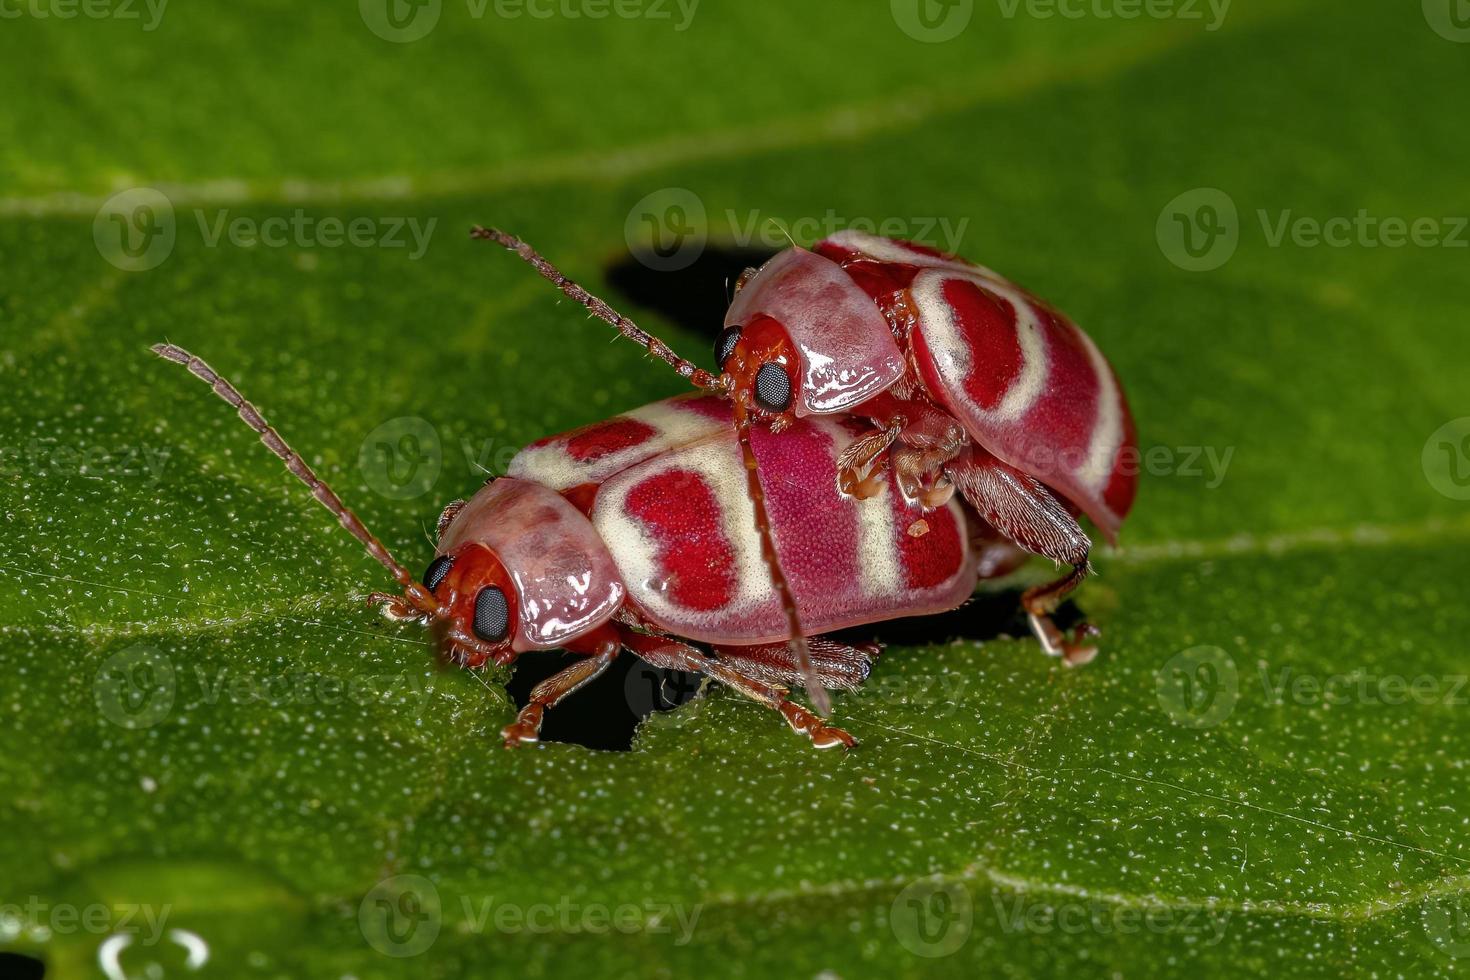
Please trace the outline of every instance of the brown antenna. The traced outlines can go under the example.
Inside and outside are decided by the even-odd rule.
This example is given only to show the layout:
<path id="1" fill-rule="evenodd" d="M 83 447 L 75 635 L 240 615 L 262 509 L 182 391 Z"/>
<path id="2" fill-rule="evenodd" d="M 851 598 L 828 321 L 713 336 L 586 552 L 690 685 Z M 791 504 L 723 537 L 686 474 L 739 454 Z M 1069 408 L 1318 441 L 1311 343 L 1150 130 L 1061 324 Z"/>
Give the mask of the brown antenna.
<path id="1" fill-rule="evenodd" d="M 666 362 L 695 386 L 720 393 L 732 399 L 747 478 L 748 493 L 753 506 L 764 558 L 783 609 L 805 688 L 817 712 L 824 717 L 830 712 L 830 700 L 811 666 L 809 649 L 800 621 L 793 593 L 779 561 L 757 469 L 758 465 L 750 439 L 746 407 L 733 399 L 733 387 L 727 375 L 716 376 L 678 355 L 665 343 L 647 332 L 569 278 L 522 240 L 501 230 L 476 226 L 471 231 L 472 239 L 493 241 L 515 253 L 567 296 L 582 305 L 594 316 L 614 327 L 620 334 L 643 347 L 652 355 Z"/>
<path id="2" fill-rule="evenodd" d="M 230 382 L 219 375 L 204 361 L 181 347 L 167 343 L 152 345 L 151 350 L 160 357 L 183 365 L 194 375 L 210 385 L 218 396 L 237 409 L 240 418 L 259 435 L 262 442 L 286 464 L 287 469 L 307 486 L 315 498 L 327 508 L 347 531 L 364 544 L 368 553 L 387 568 L 405 592 L 405 598 L 422 613 L 432 616 L 440 615 L 439 602 L 391 554 L 387 549 L 343 503 L 336 493 L 314 473 L 301 456 L 292 449 L 268 423 L 261 414 Z"/>
<path id="3" fill-rule="evenodd" d="M 679 356 L 661 340 L 645 331 L 602 300 L 568 278 L 524 241 L 498 229 L 475 226 L 471 232 L 471 238 L 496 242 L 519 256 L 567 296 L 583 306 L 596 317 L 613 326 L 623 336 L 642 346 L 652 355 L 666 362 L 697 387 L 726 392 L 729 386 L 726 381 Z"/>
<path id="4" fill-rule="evenodd" d="M 830 713 L 830 700 L 811 665 L 809 647 L 800 621 L 795 599 L 775 550 L 773 533 L 758 472 L 758 463 L 750 436 L 750 422 L 745 406 L 737 402 L 735 409 L 736 424 L 747 480 L 748 495 L 753 506 L 764 559 L 787 621 L 791 644 L 796 654 L 798 669 L 814 710 L 824 718 Z"/>

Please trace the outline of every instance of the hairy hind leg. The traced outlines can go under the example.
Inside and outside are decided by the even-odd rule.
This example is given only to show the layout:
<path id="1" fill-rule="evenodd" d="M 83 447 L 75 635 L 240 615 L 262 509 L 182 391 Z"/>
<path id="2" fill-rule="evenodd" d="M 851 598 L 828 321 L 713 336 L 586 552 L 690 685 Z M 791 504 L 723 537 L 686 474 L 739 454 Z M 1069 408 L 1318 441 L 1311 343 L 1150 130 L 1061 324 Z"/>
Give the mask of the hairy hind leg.
<path id="1" fill-rule="evenodd" d="M 844 644 L 825 636 L 809 637 L 811 663 L 824 686 L 841 690 L 853 690 L 865 681 L 882 649 L 878 643 L 854 645 Z M 749 646 L 715 646 L 714 653 L 720 661 L 731 665 L 753 680 L 773 686 L 785 687 L 799 683 L 802 678 L 789 642 Z"/>
<path id="2" fill-rule="evenodd" d="M 636 632 L 622 627 L 622 644 L 641 659 L 655 667 L 703 673 L 749 698 L 778 712 L 794 731 L 808 736 L 816 748 L 823 749 L 840 745 L 849 748 L 856 745 L 856 739 L 841 729 L 828 725 L 818 716 L 790 700 L 784 687 L 766 684 L 746 674 L 738 665 L 724 662 L 706 656 L 694 647 L 669 637 Z"/>
<path id="3" fill-rule="evenodd" d="M 1030 589 L 1021 598 L 1032 629 L 1046 654 L 1060 657 L 1069 667 L 1086 663 L 1095 657 L 1098 647 L 1089 641 L 1099 632 L 1087 623 L 1078 627 L 1072 638 L 1066 637 L 1051 618 L 1057 607 L 1091 572 L 1089 557 L 1091 541 L 1065 503 L 1043 484 L 978 447 L 971 446 L 946 468 L 948 473 L 963 496 L 987 522 L 1008 539 L 1028 551 L 1071 566 L 1071 570 L 1056 581 Z"/>

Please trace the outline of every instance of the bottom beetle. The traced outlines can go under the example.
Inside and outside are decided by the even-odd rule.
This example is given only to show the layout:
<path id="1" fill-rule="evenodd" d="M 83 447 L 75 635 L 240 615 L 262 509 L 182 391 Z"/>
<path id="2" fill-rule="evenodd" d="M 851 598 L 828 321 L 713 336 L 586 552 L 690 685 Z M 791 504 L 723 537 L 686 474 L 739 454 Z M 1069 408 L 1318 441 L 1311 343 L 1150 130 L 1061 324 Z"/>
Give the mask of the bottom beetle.
<path id="1" fill-rule="evenodd" d="M 788 698 L 787 687 L 803 679 L 780 596 L 763 564 L 762 540 L 773 541 L 807 632 L 813 670 L 823 686 L 849 690 L 864 681 L 879 647 L 848 645 L 822 634 L 855 625 L 951 610 L 969 599 L 979 578 L 1011 571 L 1025 554 L 956 500 L 924 513 L 892 484 L 862 501 L 837 490 L 838 457 L 864 425 L 855 421 L 814 416 L 778 433 L 760 429 L 751 433 L 766 483 L 766 527 L 758 523 L 728 402 L 712 394 L 679 396 L 530 445 L 512 460 L 506 477 L 492 479 L 472 499 L 449 504 L 439 519 L 436 555 L 419 583 L 229 383 L 187 350 L 161 343 L 152 349 L 206 381 L 394 576 L 404 593 L 370 595 L 392 619 L 420 621 L 433 628 L 448 659 L 465 666 L 508 665 L 525 651 L 560 648 L 584 657 L 534 688 L 528 703 L 503 733 L 507 747 L 537 740 L 544 712 L 605 671 L 623 648 L 656 667 L 702 672 L 776 711 L 818 748 L 855 745 L 854 738 Z"/>

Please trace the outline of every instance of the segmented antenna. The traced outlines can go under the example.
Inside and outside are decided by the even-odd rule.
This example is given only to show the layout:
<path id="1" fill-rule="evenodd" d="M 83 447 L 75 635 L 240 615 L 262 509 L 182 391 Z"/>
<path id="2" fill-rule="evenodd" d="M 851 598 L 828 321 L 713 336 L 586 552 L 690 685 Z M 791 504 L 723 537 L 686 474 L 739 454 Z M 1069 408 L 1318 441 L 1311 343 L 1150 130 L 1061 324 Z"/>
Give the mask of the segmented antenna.
<path id="1" fill-rule="evenodd" d="M 336 493 L 314 473 L 301 456 L 292 449 L 267 422 L 258 410 L 228 381 L 219 375 L 203 360 L 176 345 L 163 343 L 153 345 L 150 350 L 164 359 L 183 365 L 194 375 L 210 385 L 218 396 L 237 409 L 240 418 L 259 435 L 262 443 L 286 463 L 286 468 L 310 489 L 314 497 L 336 517 L 343 528 L 364 544 L 368 553 L 389 570 L 415 608 L 428 615 L 438 615 L 439 603 L 391 554 L 387 549 L 343 503 Z"/>
<path id="2" fill-rule="evenodd" d="M 583 306 L 595 316 L 617 329 L 621 335 L 644 347 L 649 353 L 667 363 L 696 386 L 717 392 L 732 399 L 747 477 L 748 493 L 754 509 L 763 556 L 784 612 L 806 690 L 816 711 L 823 717 L 830 713 L 830 701 L 811 665 L 808 645 L 801 626 L 794 597 L 777 555 L 762 486 L 757 472 L 758 464 L 750 439 L 746 406 L 733 399 L 733 391 L 727 376 L 715 376 L 676 354 L 667 344 L 643 330 L 608 304 L 568 278 L 524 241 L 498 229 L 475 226 L 470 233 L 473 239 L 493 241 L 514 252 L 566 295 Z"/>
<path id="3" fill-rule="evenodd" d="M 566 295 L 583 306 L 596 317 L 613 326 L 623 336 L 645 348 L 647 352 L 669 364 L 682 376 L 699 388 L 727 392 L 727 382 L 676 354 L 666 343 L 645 331 L 601 299 L 591 294 L 578 284 L 568 278 L 524 241 L 498 229 L 475 226 L 471 232 L 471 238 L 493 241 L 515 253 Z"/>
<path id="4" fill-rule="evenodd" d="M 737 401 L 735 407 L 736 424 L 747 479 L 748 495 L 753 505 L 763 556 L 787 621 L 789 634 L 806 691 L 816 712 L 825 718 L 830 712 L 830 701 L 811 664 L 809 648 L 793 594 L 776 553 L 772 528 L 765 502 L 764 491 L 758 475 L 758 463 L 750 436 L 750 421 L 745 406 Z"/>

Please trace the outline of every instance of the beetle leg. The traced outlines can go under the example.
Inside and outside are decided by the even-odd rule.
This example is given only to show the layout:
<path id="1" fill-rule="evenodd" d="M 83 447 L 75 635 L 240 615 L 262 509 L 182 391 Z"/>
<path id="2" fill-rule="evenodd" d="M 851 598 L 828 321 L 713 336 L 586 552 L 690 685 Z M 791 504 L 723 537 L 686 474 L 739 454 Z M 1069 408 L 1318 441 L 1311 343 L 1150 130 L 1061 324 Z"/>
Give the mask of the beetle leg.
<path id="1" fill-rule="evenodd" d="M 448 526 L 468 502 L 462 499 L 456 499 L 446 506 L 438 519 L 436 527 L 436 540 L 442 540 L 444 533 Z"/>
<path id="2" fill-rule="evenodd" d="M 898 486 L 907 500 L 918 502 L 926 512 L 942 506 L 954 495 L 954 485 L 944 472 L 945 466 L 961 452 L 968 439 L 965 429 L 948 416 L 931 410 L 906 427 L 900 437 L 904 445 L 891 454 Z"/>
<path id="3" fill-rule="evenodd" d="M 824 636 L 813 636 L 809 640 L 812 665 L 824 686 L 842 690 L 854 690 L 865 681 L 882 649 L 878 643 L 848 645 Z M 714 651 L 720 661 L 731 665 L 753 680 L 770 685 L 784 687 L 800 682 L 801 676 L 789 643 L 776 643 L 751 646 L 715 646 Z"/>
<path id="4" fill-rule="evenodd" d="M 1045 485 L 980 448 L 973 445 L 947 467 L 947 472 L 963 496 L 997 531 L 1026 550 L 1072 567 L 1070 572 L 1052 583 L 1032 588 L 1021 599 L 1032 629 L 1047 654 L 1061 657 L 1069 667 L 1086 663 L 1097 654 L 1096 646 L 1086 641 L 1098 632 L 1086 623 L 1078 627 L 1070 641 L 1050 618 L 1061 601 L 1091 573 L 1089 558 L 1091 542 L 1068 507 Z"/>
<path id="5" fill-rule="evenodd" d="M 765 684 L 749 676 L 737 666 L 710 658 L 691 646 L 669 637 L 640 633 L 624 629 L 622 644 L 651 666 L 701 673 L 724 684 L 743 695 L 780 713 L 793 730 L 810 738 L 814 746 L 820 749 L 842 746 L 850 748 L 857 744 L 855 739 L 844 730 L 828 725 L 818 716 L 790 700 L 784 687 Z"/>
<path id="6" fill-rule="evenodd" d="M 1091 571 L 1090 564 L 1082 563 L 1058 580 L 1028 590 L 1023 594 L 1022 603 L 1033 631 L 1047 654 L 1060 657 L 1066 666 L 1079 666 L 1090 662 L 1097 654 L 1097 646 L 1087 641 L 1099 635 L 1100 631 L 1090 624 L 1083 623 L 1076 628 L 1072 638 L 1068 640 L 1050 616 L 1064 597 L 1079 585 Z"/>
<path id="7" fill-rule="evenodd" d="M 501 733 L 507 748 L 513 748 L 520 744 L 538 741 L 545 710 L 553 707 L 603 673 L 613 662 L 620 647 L 620 636 L 616 628 L 601 628 L 567 645 L 569 652 L 588 653 L 586 659 L 577 662 L 535 686 L 525 707 L 521 709 L 513 723 L 503 728 Z"/>
<path id="8" fill-rule="evenodd" d="M 581 688 L 601 674 L 612 664 L 615 654 L 608 653 L 581 660 L 537 685 L 532 691 L 527 705 L 520 710 L 515 721 L 503 729 L 501 733 L 507 748 L 513 748 L 520 744 L 538 741 L 545 710 L 555 706 L 568 696 Z"/>
<path id="9" fill-rule="evenodd" d="M 388 593 L 375 592 L 367 595 L 366 602 L 370 605 L 376 605 L 381 607 L 381 611 L 386 618 L 393 622 L 422 621 L 426 618 L 424 613 L 403 595 Z"/>
<path id="10" fill-rule="evenodd" d="M 907 423 L 900 415 L 881 429 L 859 437 L 846 447 L 838 457 L 838 487 L 841 492 L 860 500 L 869 498 L 882 491 L 883 483 L 881 475 L 886 463 L 886 454 Z"/>
<path id="11" fill-rule="evenodd" d="M 904 446 L 892 453 L 893 466 L 900 490 L 906 499 L 919 503 L 923 511 L 931 511 L 946 504 L 955 493 L 955 486 L 944 473 L 943 468 L 959 451 L 959 446 L 922 449 Z"/>

